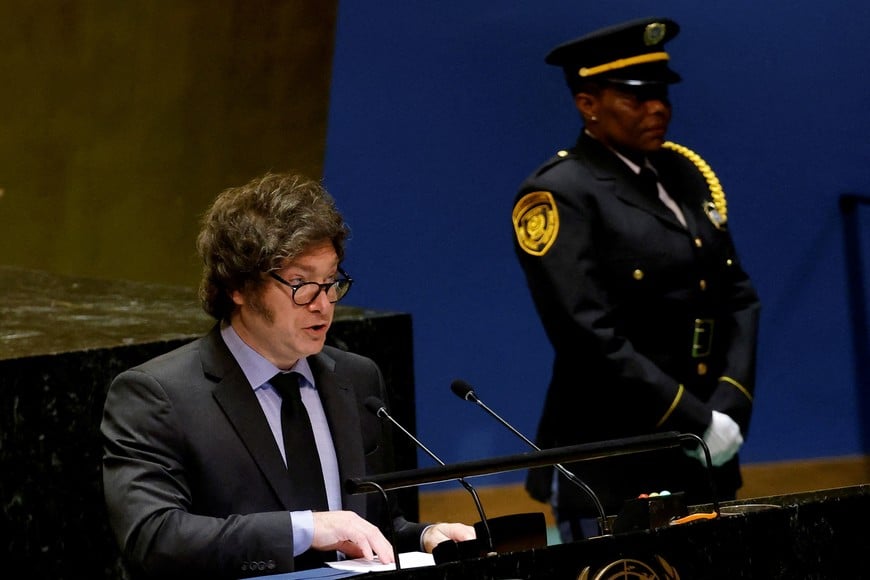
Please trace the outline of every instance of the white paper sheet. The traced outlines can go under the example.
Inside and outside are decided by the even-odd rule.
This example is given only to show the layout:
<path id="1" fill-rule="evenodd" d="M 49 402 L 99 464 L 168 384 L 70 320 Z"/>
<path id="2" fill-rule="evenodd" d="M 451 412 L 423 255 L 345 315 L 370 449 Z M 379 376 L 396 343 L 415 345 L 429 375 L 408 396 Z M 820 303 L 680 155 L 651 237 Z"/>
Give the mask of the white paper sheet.
<path id="1" fill-rule="evenodd" d="M 395 564 L 381 564 L 377 557 L 373 560 L 366 560 L 362 558 L 332 562 L 327 563 L 330 567 L 341 570 L 364 572 L 386 571 L 395 569 Z M 421 552 L 409 552 L 399 554 L 401 569 L 435 565 L 434 558 L 431 554 Z"/>

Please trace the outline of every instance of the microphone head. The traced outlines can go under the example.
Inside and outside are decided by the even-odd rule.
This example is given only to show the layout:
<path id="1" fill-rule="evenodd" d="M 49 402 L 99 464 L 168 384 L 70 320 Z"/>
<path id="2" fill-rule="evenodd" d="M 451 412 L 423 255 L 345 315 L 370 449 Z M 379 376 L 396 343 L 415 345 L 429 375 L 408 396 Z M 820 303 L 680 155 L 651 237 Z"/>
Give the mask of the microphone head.
<path id="1" fill-rule="evenodd" d="M 382 412 L 386 413 L 385 406 L 383 402 L 377 397 L 373 396 L 369 396 L 364 403 L 365 407 L 372 413 L 380 418 Z"/>
<path id="2" fill-rule="evenodd" d="M 477 398 L 470 384 L 461 379 L 456 379 L 451 384 L 451 390 L 459 397 L 465 400 L 472 401 L 476 401 Z"/>

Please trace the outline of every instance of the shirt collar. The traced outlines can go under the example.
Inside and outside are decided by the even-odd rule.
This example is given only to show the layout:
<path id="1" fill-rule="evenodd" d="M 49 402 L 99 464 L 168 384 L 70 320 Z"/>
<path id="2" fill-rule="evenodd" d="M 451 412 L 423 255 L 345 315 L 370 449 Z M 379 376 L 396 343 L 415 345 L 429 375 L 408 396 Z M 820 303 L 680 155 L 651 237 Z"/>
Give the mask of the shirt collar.
<path id="1" fill-rule="evenodd" d="M 243 341 L 230 324 L 222 325 L 221 334 L 224 341 L 241 368 L 251 387 L 255 390 L 262 387 L 276 374 L 282 371 Z M 307 385 L 316 388 L 311 369 L 307 358 L 301 358 L 290 370 L 298 373 L 304 378 Z"/>
<path id="2" fill-rule="evenodd" d="M 599 140 L 587 130 L 584 128 L 585 134 L 603 144 L 606 148 L 612 152 L 628 166 L 634 174 L 639 174 L 641 170 L 641 166 L 638 165 L 625 156 L 620 153 L 615 149 L 605 144 Z M 644 166 L 647 167 L 656 173 L 655 168 L 650 164 L 649 160 L 645 158 Z"/>
<path id="3" fill-rule="evenodd" d="M 610 150 L 626 164 L 635 174 L 639 174 L 641 170 L 641 166 L 638 165 L 614 149 L 610 148 Z M 652 168 L 647 160 L 644 165 L 652 169 Z"/>

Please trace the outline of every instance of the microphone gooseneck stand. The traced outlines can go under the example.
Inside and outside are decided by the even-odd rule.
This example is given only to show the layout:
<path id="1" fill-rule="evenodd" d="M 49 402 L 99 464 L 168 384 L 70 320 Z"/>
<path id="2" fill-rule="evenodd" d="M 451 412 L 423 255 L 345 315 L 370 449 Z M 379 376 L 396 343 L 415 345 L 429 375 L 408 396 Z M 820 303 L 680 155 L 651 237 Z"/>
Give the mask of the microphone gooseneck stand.
<path id="1" fill-rule="evenodd" d="M 447 465 L 417 438 L 408 431 L 387 412 L 384 403 L 376 397 L 372 396 L 366 399 L 365 404 L 366 408 L 379 418 L 386 419 L 402 432 L 441 466 Z M 462 477 L 456 479 L 471 495 L 476 508 L 480 517 L 480 520 L 485 532 L 486 538 L 485 540 L 490 553 L 494 553 L 492 536 L 488 521 L 483 507 L 475 488 Z"/>
<path id="2" fill-rule="evenodd" d="M 390 510 L 390 502 L 385 490 L 382 486 L 372 481 L 372 484 L 380 493 L 384 501 L 385 509 L 385 522 L 389 535 L 395 563 L 396 570 L 401 570 L 400 558 L 397 546 L 395 531 L 392 521 Z"/>
<path id="3" fill-rule="evenodd" d="M 464 381 L 458 379 L 451 382 L 451 390 L 461 399 L 475 403 L 536 451 L 542 451 L 539 447 L 480 400 L 476 395 L 472 387 Z M 592 500 L 599 515 L 599 530 L 603 536 L 610 533 L 607 516 L 600 500 L 595 492 L 584 482 L 559 463 L 553 466 L 572 483 L 578 487 Z"/>

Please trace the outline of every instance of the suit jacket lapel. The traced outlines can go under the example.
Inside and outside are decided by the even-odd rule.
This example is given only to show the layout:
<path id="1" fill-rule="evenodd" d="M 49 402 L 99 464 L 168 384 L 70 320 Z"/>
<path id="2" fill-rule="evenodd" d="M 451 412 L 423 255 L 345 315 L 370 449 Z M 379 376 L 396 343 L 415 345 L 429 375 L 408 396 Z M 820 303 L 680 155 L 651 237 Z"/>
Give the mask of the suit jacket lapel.
<path id="1" fill-rule="evenodd" d="M 243 373 L 220 336 L 219 327 L 216 326 L 203 341 L 201 354 L 204 373 L 217 382 L 213 396 L 258 466 L 269 486 L 285 508 L 290 510 L 291 502 L 291 482 L 279 450 L 256 396 Z"/>
<path id="2" fill-rule="evenodd" d="M 583 134 L 578 142 L 577 151 L 589 158 L 592 173 L 604 186 L 608 181 L 614 195 L 626 203 L 648 212 L 675 228 L 685 230 L 673 212 L 659 199 L 644 192 L 639 185 L 639 177 L 620 159 L 611 151 L 594 139 Z"/>
<path id="3" fill-rule="evenodd" d="M 675 169 L 666 156 L 657 155 L 652 161 L 660 172 L 660 178 L 665 188 L 681 209 L 686 220 L 686 228 L 694 238 L 698 233 L 698 226 L 697 219 L 703 211 L 703 201 L 686 194 L 692 191 L 692 187 L 684 179 L 680 179 L 681 173 Z"/>
<path id="4" fill-rule="evenodd" d="M 648 212 L 670 225 L 681 230 L 685 229 L 676 216 L 658 197 L 653 198 L 636 186 L 634 182 L 627 179 L 618 179 L 615 184 L 614 194 L 625 202 Z"/>
<path id="5" fill-rule="evenodd" d="M 361 426 L 355 391 L 352 385 L 340 379 L 335 372 L 335 361 L 328 354 L 322 353 L 308 358 L 332 436 L 336 454 L 342 491 L 342 500 L 343 508 L 365 516 L 365 499 L 363 495 L 352 495 L 345 493 L 344 482 L 349 478 L 365 475 L 364 448 L 360 438 Z"/>

